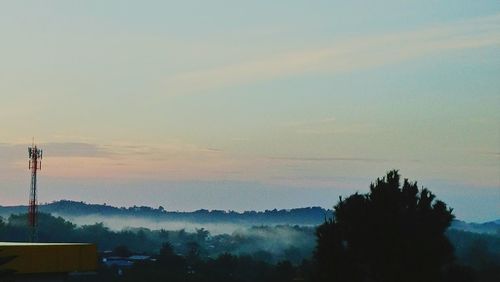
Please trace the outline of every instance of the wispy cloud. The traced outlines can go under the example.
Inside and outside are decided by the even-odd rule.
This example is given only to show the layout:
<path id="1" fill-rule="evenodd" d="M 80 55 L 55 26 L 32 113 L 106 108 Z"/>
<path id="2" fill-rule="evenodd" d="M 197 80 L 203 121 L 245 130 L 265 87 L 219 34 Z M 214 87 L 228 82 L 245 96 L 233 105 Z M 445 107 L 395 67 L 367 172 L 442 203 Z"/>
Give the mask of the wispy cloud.
<path id="1" fill-rule="evenodd" d="M 476 150 L 475 153 L 480 155 L 485 156 L 500 157 L 500 152 L 492 151 L 486 151 L 480 150 Z"/>
<path id="2" fill-rule="evenodd" d="M 226 65 L 209 69 L 197 70 L 168 77 L 165 82 L 166 93 L 171 95 L 200 92 L 237 85 L 308 73 L 328 73 L 347 72 L 362 69 L 370 68 L 452 50 L 458 50 L 500 45 L 500 13 L 493 16 L 427 28 L 420 30 L 388 34 L 373 35 L 337 41 L 328 46 L 319 46 L 305 50 L 295 51 L 231 65 Z"/>
<path id="3" fill-rule="evenodd" d="M 42 146 L 45 152 L 50 152 L 50 155 L 53 156 L 62 157 L 60 156 L 69 157 L 83 156 L 88 157 L 108 157 L 112 155 L 112 151 L 108 150 L 105 148 L 96 144 L 77 142 L 62 142 L 60 143 L 47 143 Z"/>
<path id="4" fill-rule="evenodd" d="M 121 143 L 117 144 L 100 144 L 77 142 L 68 142 L 42 143 L 38 146 L 44 150 L 43 166 L 45 175 L 56 177 L 106 177 L 141 176 L 173 174 L 180 172 L 187 176 L 192 168 L 194 174 L 201 170 L 208 171 L 209 165 L 224 163 L 223 151 L 217 148 L 202 147 L 192 144 L 172 141 L 161 144 L 146 144 L 142 145 Z M 27 144 L 0 143 L 0 151 L 1 165 L 0 177 L 5 177 L 5 173 L 19 172 L 27 168 Z"/>
<path id="5" fill-rule="evenodd" d="M 386 162 L 391 161 L 387 159 L 373 158 L 351 157 L 269 157 L 270 160 L 294 161 L 299 162 L 322 162 L 343 161 L 368 162 Z"/>
<path id="6" fill-rule="evenodd" d="M 299 121 L 294 121 L 282 123 L 278 124 L 277 126 L 290 130 L 297 134 L 302 135 L 324 135 L 347 134 L 351 135 L 356 134 L 364 133 L 372 131 L 376 129 L 379 131 L 383 129 L 378 128 L 375 124 L 368 122 L 347 122 L 342 120 L 338 121 L 335 117 L 327 117 L 320 119 L 315 119 Z"/>
<path id="7" fill-rule="evenodd" d="M 75 157 L 98 158 L 112 157 L 115 153 L 104 146 L 96 144 L 80 142 L 53 142 L 48 143 L 37 144 L 44 152 L 45 155 L 49 154 L 52 157 L 61 157 L 70 158 Z M 8 161 L 26 159 L 27 161 L 27 147 L 32 144 L 2 143 L 0 146 L 0 155 L 4 161 Z"/>
<path id="8" fill-rule="evenodd" d="M 299 127 L 303 126 L 320 125 L 326 125 L 335 123 L 337 121 L 335 117 L 329 117 L 325 118 L 316 120 L 294 121 L 284 123 L 281 125 L 288 127 Z"/>

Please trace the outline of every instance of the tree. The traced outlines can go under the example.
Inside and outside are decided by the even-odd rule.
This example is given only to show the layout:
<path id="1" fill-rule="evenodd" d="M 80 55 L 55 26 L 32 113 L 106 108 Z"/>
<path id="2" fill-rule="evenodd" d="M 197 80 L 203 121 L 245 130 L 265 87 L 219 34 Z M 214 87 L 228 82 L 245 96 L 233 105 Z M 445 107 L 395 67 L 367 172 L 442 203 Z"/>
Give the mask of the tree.
<path id="1" fill-rule="evenodd" d="M 160 261 L 165 261 L 171 257 L 175 256 L 176 255 L 174 251 L 174 249 L 171 243 L 167 241 L 168 242 L 163 243 L 161 248 L 160 249 L 158 259 Z"/>
<path id="2" fill-rule="evenodd" d="M 120 257 L 128 257 L 132 255 L 131 251 L 130 251 L 126 245 L 119 245 L 113 249 L 113 255 Z"/>
<path id="3" fill-rule="evenodd" d="M 192 266 L 199 262 L 201 254 L 201 248 L 199 244 L 197 242 L 193 241 L 190 241 L 186 243 L 187 252 L 186 255 L 186 259 L 191 266 Z"/>
<path id="4" fill-rule="evenodd" d="M 316 279 L 320 281 L 379 281 L 383 282 L 414 281 L 442 281 L 443 268 L 453 261 L 453 249 L 444 233 L 454 217 L 444 202 L 437 200 L 431 192 L 424 188 L 419 190 L 416 182 L 409 182 L 406 178 L 401 186 L 399 172 L 394 170 L 387 173 L 386 177 L 380 178 L 370 185 L 370 192 L 366 194 L 354 194 L 344 200 L 340 199 L 335 208 L 334 218 L 327 221 L 316 229 L 317 245 L 314 255 L 317 268 Z"/>
<path id="5" fill-rule="evenodd" d="M 165 242 L 160 249 L 158 259 L 158 263 L 167 270 L 176 273 L 184 273 L 186 269 L 186 262 L 184 258 L 176 254 L 174 248 L 170 242 Z"/>
<path id="6" fill-rule="evenodd" d="M 277 264 L 275 268 L 275 276 L 273 280 L 277 282 L 285 282 L 292 281 L 295 275 L 295 269 L 292 264 L 288 261 L 282 261 Z"/>

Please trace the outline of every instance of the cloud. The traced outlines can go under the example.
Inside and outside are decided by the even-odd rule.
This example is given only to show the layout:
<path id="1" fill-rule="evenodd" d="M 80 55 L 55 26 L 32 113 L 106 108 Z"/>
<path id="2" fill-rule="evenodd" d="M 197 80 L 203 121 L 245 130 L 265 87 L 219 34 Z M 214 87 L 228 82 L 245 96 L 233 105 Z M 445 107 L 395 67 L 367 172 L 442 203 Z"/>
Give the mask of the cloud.
<path id="1" fill-rule="evenodd" d="M 326 73 L 330 74 L 365 69 L 398 62 L 447 51 L 468 49 L 500 45 L 500 14 L 492 16 L 418 30 L 397 33 L 365 36 L 333 42 L 331 45 L 311 48 L 307 50 L 294 51 L 250 61 L 178 74 L 167 78 L 165 82 L 166 94 L 184 94 L 200 92 L 254 82 L 310 73 Z"/>
<path id="2" fill-rule="evenodd" d="M 492 151 L 477 150 L 473 152 L 478 155 L 483 156 L 497 158 L 499 158 L 500 156 L 500 152 Z M 495 163 L 496 166 L 500 165 L 497 163 Z"/>
<path id="3" fill-rule="evenodd" d="M 75 157 L 79 156 L 88 157 L 103 157 L 112 155 L 112 152 L 101 146 L 94 144 L 78 142 L 57 142 L 55 143 L 48 143 L 38 144 L 39 147 L 46 153 L 53 157 Z M 27 160 L 27 149 L 32 144 L 16 144 L 2 143 L 0 146 L 0 154 L 3 156 L 8 156 L 9 159 L 20 159 L 26 157 Z"/>
<path id="4" fill-rule="evenodd" d="M 10 160 L 19 158 L 19 156 L 26 156 L 27 159 L 27 146 L 22 146 L 6 143 L 0 143 L 0 159 L 1 157 L 3 163 Z"/>
<path id="5" fill-rule="evenodd" d="M 320 119 L 316 120 L 298 121 L 296 121 L 288 122 L 283 124 L 283 126 L 288 127 L 299 127 L 306 126 L 323 125 L 327 125 L 335 123 L 337 121 L 335 117 L 329 117 L 327 118 Z"/>
<path id="6" fill-rule="evenodd" d="M 108 157 L 114 154 L 113 152 L 103 147 L 96 144 L 85 143 L 79 142 L 63 142 L 59 143 L 51 143 L 41 144 L 41 146 L 45 152 L 50 154 L 50 156 L 57 157 L 82 157 L 80 156 L 89 157 Z"/>
<path id="7" fill-rule="evenodd" d="M 162 177 L 168 175 L 173 175 L 180 178 L 199 173 L 205 173 L 209 176 L 211 166 L 221 165 L 225 168 L 229 168 L 231 164 L 227 161 L 223 151 L 217 148 L 207 148 L 187 143 L 173 141 L 162 144 L 147 144 L 141 145 L 121 143 L 113 144 L 98 144 L 79 142 L 52 142 L 37 144 L 44 151 L 43 168 L 45 176 L 67 178 L 80 178 L 91 177 L 118 178 L 126 176 L 133 177 Z M 28 144 L 0 143 L 0 178 L 20 173 L 27 169 L 28 158 L 27 153 Z"/>
<path id="8" fill-rule="evenodd" d="M 290 161 L 303 162 L 323 162 L 344 161 L 366 162 L 387 162 L 391 160 L 385 159 L 375 158 L 341 157 L 270 157 L 267 159 L 274 160 Z"/>
<path id="9" fill-rule="evenodd" d="M 382 129 L 375 124 L 370 122 L 347 122 L 342 120 L 338 121 L 335 117 L 327 117 L 320 119 L 313 120 L 295 121 L 282 123 L 277 126 L 293 131 L 295 134 L 302 135 L 336 135 L 340 134 L 355 135 L 362 134 L 376 130 L 380 133 Z"/>

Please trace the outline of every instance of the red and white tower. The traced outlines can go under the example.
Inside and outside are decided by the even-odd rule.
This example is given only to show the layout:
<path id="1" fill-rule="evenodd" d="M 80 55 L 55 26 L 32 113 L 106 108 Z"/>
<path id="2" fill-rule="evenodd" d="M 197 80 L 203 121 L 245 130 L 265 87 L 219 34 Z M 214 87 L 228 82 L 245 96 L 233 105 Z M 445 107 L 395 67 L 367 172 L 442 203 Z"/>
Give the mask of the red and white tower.
<path id="1" fill-rule="evenodd" d="M 35 242 L 37 239 L 37 218 L 38 214 L 37 191 L 37 171 L 41 169 L 41 161 L 43 154 L 42 150 L 37 148 L 33 141 L 32 146 L 28 148 L 29 162 L 29 168 L 31 171 L 31 180 L 30 193 L 28 213 L 28 223 L 31 231 L 30 238 L 31 242 Z"/>

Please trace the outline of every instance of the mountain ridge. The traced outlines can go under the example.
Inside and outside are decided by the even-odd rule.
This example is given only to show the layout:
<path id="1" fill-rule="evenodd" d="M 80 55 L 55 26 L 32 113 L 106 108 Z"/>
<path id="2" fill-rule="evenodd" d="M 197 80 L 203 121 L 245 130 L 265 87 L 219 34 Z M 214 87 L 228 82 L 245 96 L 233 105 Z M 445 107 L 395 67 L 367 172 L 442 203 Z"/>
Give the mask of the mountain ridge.
<path id="1" fill-rule="evenodd" d="M 213 210 L 201 209 L 193 211 L 169 211 L 160 206 L 156 208 L 145 206 L 118 207 L 105 204 L 93 204 L 69 200 L 61 200 L 42 204 L 38 207 L 40 212 L 66 217 L 92 216 L 96 215 L 106 217 L 142 218 L 152 220 L 157 222 L 168 221 L 180 221 L 196 223 L 240 223 L 254 225 L 279 224 L 302 225 L 318 225 L 323 223 L 327 219 L 333 217 L 333 210 L 317 207 L 309 207 L 286 209 L 278 209 L 259 211 L 246 211 L 240 212 L 229 210 Z M 500 219 L 481 223 L 467 222 L 457 219 L 455 219 L 449 229 L 453 229 L 477 233 L 500 234 Z M 15 206 L 0 206 L 0 215 L 5 217 L 11 214 L 16 214 L 25 213 L 28 208 L 25 204 Z"/>
<path id="2" fill-rule="evenodd" d="M 328 210 L 320 207 L 310 207 L 287 209 L 277 209 L 261 211 L 246 211 L 242 212 L 219 210 L 213 210 L 201 209 L 193 211 L 167 211 L 161 206 L 157 208 L 146 206 L 119 207 L 103 204 L 91 204 L 81 201 L 61 200 L 39 205 L 39 212 L 61 215 L 72 216 L 97 215 L 106 216 L 129 216 L 159 220 L 180 220 L 194 222 L 227 222 L 242 221 L 252 223 L 278 223 L 301 224 L 309 224 L 313 225 L 320 224 L 327 218 L 331 218 L 333 214 L 332 210 Z M 0 215 L 23 213 L 27 212 L 27 206 L 23 205 L 16 206 L 0 206 Z"/>

